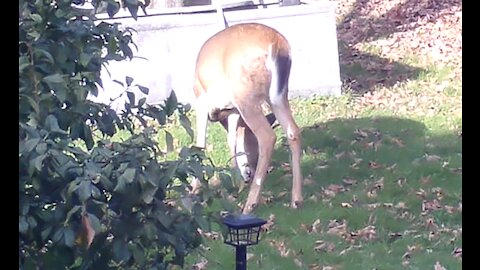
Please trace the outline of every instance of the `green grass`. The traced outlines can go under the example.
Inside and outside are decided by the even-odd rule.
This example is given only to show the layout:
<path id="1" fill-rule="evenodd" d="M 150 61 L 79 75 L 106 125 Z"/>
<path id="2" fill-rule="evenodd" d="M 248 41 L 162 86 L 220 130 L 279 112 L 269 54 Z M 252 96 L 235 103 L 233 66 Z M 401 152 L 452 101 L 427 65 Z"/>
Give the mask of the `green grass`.
<path id="1" fill-rule="evenodd" d="M 429 66 L 415 78 L 392 86 L 374 89 L 372 96 L 380 103 L 369 103 L 363 98 L 348 92 L 339 98 L 325 97 L 305 100 L 295 99 L 290 101 L 297 122 L 302 129 L 303 147 L 302 169 L 305 178 L 304 191 L 305 206 L 298 211 L 287 207 L 290 197 L 291 175 L 281 164 L 289 162 L 289 150 L 283 133 L 277 128 L 277 142 L 272 163 L 274 170 L 268 176 L 263 189 L 264 198 L 269 197 L 268 203 L 261 204 L 255 214 L 267 220 L 272 213 L 275 217 L 274 225 L 262 234 L 260 245 L 249 247 L 248 252 L 254 255 L 248 261 L 248 269 L 321 269 L 325 266 L 330 266 L 334 269 L 431 269 L 437 261 L 448 269 L 460 269 L 463 261 L 453 255 L 454 248 L 462 248 L 462 174 L 462 140 L 459 134 L 462 128 L 461 105 L 461 83 L 451 78 L 449 68 Z M 216 240 L 205 239 L 206 250 L 197 251 L 190 255 L 187 261 L 189 266 L 204 259 L 208 260 L 207 269 L 234 269 L 234 251 L 232 247 L 225 245 L 221 237 Z M 217 164 L 223 166 L 228 165 L 229 155 L 225 132 L 219 124 L 209 124 L 207 155 Z M 342 235 L 329 233 L 329 223 L 334 220 L 346 223 Z M 174 129 L 173 133 L 179 144 L 192 143 L 184 132 Z M 315 250 L 316 241 L 330 242 L 330 249 Z M 362 239 L 362 229 L 373 225 L 374 234 Z M 321 222 L 316 231 L 307 230 L 318 218 Z M 243 202 L 246 198 L 248 188 L 239 194 L 238 200 Z M 355 182 L 349 185 L 344 184 L 345 179 Z M 431 208 L 434 203 L 438 205 L 438 209 Z"/>

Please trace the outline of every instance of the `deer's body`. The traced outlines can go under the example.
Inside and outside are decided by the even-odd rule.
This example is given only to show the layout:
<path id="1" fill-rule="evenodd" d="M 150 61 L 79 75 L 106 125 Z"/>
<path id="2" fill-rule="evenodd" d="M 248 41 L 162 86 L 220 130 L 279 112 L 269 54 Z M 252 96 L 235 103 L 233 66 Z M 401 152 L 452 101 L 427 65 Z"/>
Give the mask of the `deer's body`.
<path id="1" fill-rule="evenodd" d="M 265 178 L 271 159 L 276 138 L 272 126 L 272 117 L 267 118 L 263 113 L 262 104 L 266 103 L 270 105 L 272 112 L 286 133 L 292 154 L 292 169 L 293 175 L 292 198 L 292 206 L 296 207 L 302 203 L 302 176 L 300 166 L 301 150 L 300 131 L 293 118 L 288 101 L 288 81 L 291 67 L 290 46 L 285 37 L 275 30 L 262 24 L 252 23 L 233 25 L 216 34 L 206 41 L 200 51 L 197 59 L 194 86 L 194 91 L 197 98 L 195 105 L 197 113 L 197 146 L 205 148 L 206 140 L 206 132 L 208 120 L 221 122 L 227 128 L 229 145 L 232 154 L 237 154 L 243 150 L 248 156 L 237 156 L 236 163 L 245 179 L 253 180 L 248 198 L 244 208 L 244 212 L 251 212 L 258 204 L 262 184 Z"/>

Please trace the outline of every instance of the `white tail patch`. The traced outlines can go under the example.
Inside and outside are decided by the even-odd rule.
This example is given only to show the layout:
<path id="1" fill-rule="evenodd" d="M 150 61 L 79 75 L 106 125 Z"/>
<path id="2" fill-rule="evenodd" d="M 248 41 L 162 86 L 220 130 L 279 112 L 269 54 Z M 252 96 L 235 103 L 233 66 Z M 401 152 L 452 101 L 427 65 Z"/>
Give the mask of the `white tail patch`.
<path id="1" fill-rule="evenodd" d="M 275 58 L 273 58 L 272 48 L 272 44 L 270 44 L 268 49 L 268 53 L 266 61 L 266 67 L 271 73 L 271 79 L 269 91 L 269 98 L 271 103 L 277 103 L 277 101 L 280 97 L 279 92 L 279 87 L 278 83 L 279 81 L 279 77 L 277 65 L 277 62 Z"/>

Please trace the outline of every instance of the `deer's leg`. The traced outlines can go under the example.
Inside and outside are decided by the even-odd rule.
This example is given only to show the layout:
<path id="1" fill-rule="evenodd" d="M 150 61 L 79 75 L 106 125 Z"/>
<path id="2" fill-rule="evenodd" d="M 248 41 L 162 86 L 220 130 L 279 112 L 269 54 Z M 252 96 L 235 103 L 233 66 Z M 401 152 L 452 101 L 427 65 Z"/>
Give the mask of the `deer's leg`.
<path id="1" fill-rule="evenodd" d="M 302 189 L 302 185 L 303 179 L 301 169 L 301 156 L 302 152 L 301 145 L 301 132 L 294 120 L 290 108 L 286 92 L 284 93 L 280 99 L 271 104 L 271 108 L 283 129 L 287 137 L 291 153 L 291 167 L 293 176 L 291 206 L 294 208 L 298 208 L 303 204 Z"/>
<path id="2" fill-rule="evenodd" d="M 267 173 L 268 167 L 270 164 L 271 159 L 275 142 L 276 136 L 267 118 L 264 116 L 260 106 L 253 105 L 255 106 L 247 106 L 244 108 L 240 107 L 239 111 L 243 119 L 255 136 L 257 138 L 259 151 L 258 158 L 258 163 L 254 174 L 253 181 L 250 186 L 250 189 L 246 204 L 244 205 L 243 213 L 249 213 L 253 211 L 258 204 L 260 197 L 262 185 Z"/>
<path id="3" fill-rule="evenodd" d="M 207 103 L 204 99 L 208 98 L 205 94 L 201 94 L 197 99 L 195 104 L 196 120 L 196 146 L 204 149 L 206 146 L 206 136 L 208 121 L 208 110 Z M 199 191 L 201 187 L 201 183 L 198 178 L 194 177 L 191 183 L 192 188 L 189 193 L 195 194 Z"/>
<path id="4" fill-rule="evenodd" d="M 197 99 L 196 104 L 195 102 L 196 120 L 196 146 L 200 148 L 205 148 L 206 144 L 206 136 L 208 120 L 208 105 L 207 107 L 208 102 L 205 100 L 209 97 L 205 94 L 201 94 Z"/>

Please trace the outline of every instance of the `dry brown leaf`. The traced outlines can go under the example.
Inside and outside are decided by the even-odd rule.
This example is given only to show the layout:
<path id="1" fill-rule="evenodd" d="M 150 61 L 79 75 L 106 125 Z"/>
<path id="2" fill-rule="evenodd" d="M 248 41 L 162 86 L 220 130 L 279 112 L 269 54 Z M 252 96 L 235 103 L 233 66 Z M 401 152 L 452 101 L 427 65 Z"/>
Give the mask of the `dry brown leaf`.
<path id="1" fill-rule="evenodd" d="M 274 224 L 275 220 L 275 216 L 274 214 L 270 214 L 268 220 L 267 218 L 267 222 L 261 227 L 262 231 L 266 232 L 271 231 L 272 227 Z"/>
<path id="2" fill-rule="evenodd" d="M 380 203 L 371 203 L 373 204 L 368 204 L 367 206 L 368 210 L 373 210 L 379 207 L 380 205 Z"/>
<path id="3" fill-rule="evenodd" d="M 366 241 L 370 241 L 376 239 L 376 233 L 375 226 L 371 225 L 368 226 L 356 232 L 358 238 L 359 238 Z"/>
<path id="4" fill-rule="evenodd" d="M 342 186 L 334 184 L 330 184 L 327 188 L 327 189 L 336 193 L 340 192 L 344 192 L 345 190 L 346 189 Z"/>
<path id="5" fill-rule="evenodd" d="M 393 137 L 392 139 L 391 137 L 391 141 L 399 147 L 401 148 L 405 147 L 405 145 L 402 140 L 398 139 L 400 138 Z"/>
<path id="6" fill-rule="evenodd" d="M 350 203 L 346 202 L 342 202 L 341 205 L 341 207 L 348 208 L 352 208 L 353 207 Z"/>
<path id="7" fill-rule="evenodd" d="M 319 240 L 315 242 L 315 245 L 314 250 L 318 252 L 333 252 L 335 249 L 335 244 L 330 242 L 324 242 L 323 240 Z"/>
<path id="8" fill-rule="evenodd" d="M 426 220 L 426 224 L 425 225 L 427 229 L 436 230 L 438 227 L 438 225 L 436 224 L 434 219 L 432 218 L 430 218 Z"/>
<path id="9" fill-rule="evenodd" d="M 370 167 L 368 168 L 374 169 L 378 169 L 383 167 L 384 166 L 374 161 L 370 161 L 368 166 Z"/>
<path id="10" fill-rule="evenodd" d="M 454 257 L 457 257 L 462 258 L 462 248 L 460 248 L 456 247 L 456 249 L 455 247 L 452 253 Z"/>
<path id="11" fill-rule="evenodd" d="M 331 220 L 329 223 L 328 227 L 327 234 L 333 234 L 338 235 L 343 237 L 343 236 L 347 235 L 347 225 L 345 220 L 344 220 L 341 222 L 339 222 L 335 220 Z"/>
<path id="12" fill-rule="evenodd" d="M 444 209 L 448 212 L 446 213 L 453 214 L 456 210 L 456 208 L 452 206 L 446 205 L 444 205 Z"/>
<path id="13" fill-rule="evenodd" d="M 397 209 L 407 209 L 407 207 L 405 203 L 403 202 L 398 202 L 394 207 Z"/>
<path id="14" fill-rule="evenodd" d="M 337 160 L 341 158 L 346 155 L 346 151 L 343 151 L 335 155 L 335 159 L 337 159 Z"/>
<path id="15" fill-rule="evenodd" d="M 427 177 L 421 177 L 420 180 L 419 180 L 422 185 L 427 185 L 431 184 L 432 180 L 430 176 L 425 176 Z"/>
<path id="16" fill-rule="evenodd" d="M 87 241 L 86 245 L 87 249 L 89 248 L 93 241 L 95 236 L 95 231 L 92 226 L 91 223 L 90 218 L 87 216 L 89 215 L 82 215 L 82 228 L 84 236 L 83 236 L 86 240 Z"/>
<path id="17" fill-rule="evenodd" d="M 385 168 L 386 170 L 391 171 L 395 168 L 396 168 L 397 164 L 398 163 L 396 163 L 392 164 L 392 165 Z"/>
<path id="18" fill-rule="evenodd" d="M 193 265 L 192 265 L 191 269 L 194 270 L 203 270 L 207 269 L 208 260 L 204 259 L 202 259 L 202 261 L 197 263 Z"/>
<path id="19" fill-rule="evenodd" d="M 431 201 L 424 200 L 422 203 L 422 212 L 434 210 L 438 210 L 443 208 L 439 201 L 436 199 L 435 199 Z"/>
<path id="20" fill-rule="evenodd" d="M 448 270 L 443 266 L 437 261 L 434 266 L 434 270 Z"/>
<path id="21" fill-rule="evenodd" d="M 303 264 L 298 258 L 294 258 L 293 260 L 295 264 L 296 265 L 300 268 L 303 268 Z"/>
<path id="22" fill-rule="evenodd" d="M 428 162 L 437 162 L 441 160 L 441 157 L 437 155 L 431 155 L 425 154 L 425 160 Z"/>
<path id="23" fill-rule="evenodd" d="M 352 178 L 344 178 L 343 180 L 342 178 L 342 183 L 346 186 L 348 186 L 355 185 L 357 182 L 358 181 Z"/>

